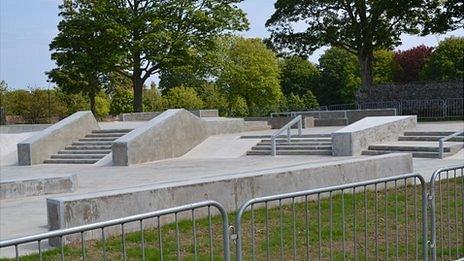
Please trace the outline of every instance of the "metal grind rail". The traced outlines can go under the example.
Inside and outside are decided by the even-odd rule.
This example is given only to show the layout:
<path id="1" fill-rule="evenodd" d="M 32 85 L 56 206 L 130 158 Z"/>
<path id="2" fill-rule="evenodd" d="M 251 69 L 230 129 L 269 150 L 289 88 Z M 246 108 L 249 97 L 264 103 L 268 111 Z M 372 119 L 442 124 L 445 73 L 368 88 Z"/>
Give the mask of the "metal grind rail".
<path id="1" fill-rule="evenodd" d="M 276 140 L 280 135 L 286 131 L 286 136 L 288 144 L 289 143 L 291 143 L 291 136 L 292 138 L 291 132 L 291 128 L 296 124 L 298 124 L 298 136 L 302 136 L 302 117 L 303 116 L 299 115 L 297 116 L 282 127 L 271 135 L 271 154 L 272 156 L 276 156 L 277 152 L 276 145 Z"/>

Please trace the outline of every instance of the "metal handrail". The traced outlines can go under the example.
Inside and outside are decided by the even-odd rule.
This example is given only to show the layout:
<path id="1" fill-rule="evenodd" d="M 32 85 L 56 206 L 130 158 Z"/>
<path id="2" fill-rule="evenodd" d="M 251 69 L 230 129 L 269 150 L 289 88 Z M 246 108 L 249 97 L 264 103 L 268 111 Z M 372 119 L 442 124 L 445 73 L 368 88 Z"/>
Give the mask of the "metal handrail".
<path id="1" fill-rule="evenodd" d="M 444 142 L 454 137 L 456 137 L 462 134 L 464 134 L 464 130 L 461 130 L 443 138 L 439 139 L 439 158 L 442 159 L 444 158 Z"/>
<path id="2" fill-rule="evenodd" d="M 288 143 L 291 143 L 291 127 L 298 123 L 298 136 L 302 136 L 302 117 L 303 116 L 299 115 L 293 119 L 285 125 L 271 135 L 271 152 L 272 156 L 276 156 L 276 140 L 277 136 L 278 136 L 286 130 L 287 130 L 287 139 Z"/>

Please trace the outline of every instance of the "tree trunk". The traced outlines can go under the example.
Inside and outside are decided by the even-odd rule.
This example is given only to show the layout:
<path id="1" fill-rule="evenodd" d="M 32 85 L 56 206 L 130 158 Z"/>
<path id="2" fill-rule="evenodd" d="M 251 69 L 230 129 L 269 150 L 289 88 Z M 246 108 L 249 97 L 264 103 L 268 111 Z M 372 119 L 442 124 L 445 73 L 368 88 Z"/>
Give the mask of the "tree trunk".
<path id="1" fill-rule="evenodd" d="M 96 95 L 93 93 L 89 93 L 88 98 L 89 96 L 90 105 L 90 109 L 92 113 L 96 116 L 95 98 Z"/>
<path id="2" fill-rule="evenodd" d="M 139 78 L 133 82 L 133 90 L 134 94 L 133 105 L 134 112 L 143 112 L 143 83 L 141 79 Z"/>
<path id="3" fill-rule="evenodd" d="M 358 61 L 360 65 L 360 70 L 362 85 L 362 89 L 369 89 L 372 87 L 373 83 L 373 51 L 366 50 L 362 50 L 359 54 L 358 57 Z"/>

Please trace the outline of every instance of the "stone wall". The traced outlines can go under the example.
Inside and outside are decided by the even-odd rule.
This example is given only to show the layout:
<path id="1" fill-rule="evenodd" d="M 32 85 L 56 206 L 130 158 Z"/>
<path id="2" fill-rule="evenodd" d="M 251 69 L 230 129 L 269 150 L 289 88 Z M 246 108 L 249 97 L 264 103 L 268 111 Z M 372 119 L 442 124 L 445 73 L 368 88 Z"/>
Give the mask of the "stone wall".
<path id="1" fill-rule="evenodd" d="M 433 82 L 414 82 L 402 84 L 386 84 L 375 86 L 370 90 L 362 89 L 357 92 L 356 96 L 356 100 L 358 103 L 371 102 L 390 101 L 413 100 L 427 100 L 436 99 L 459 98 L 464 97 L 464 88 L 463 79 L 456 79 L 456 80 Z"/>

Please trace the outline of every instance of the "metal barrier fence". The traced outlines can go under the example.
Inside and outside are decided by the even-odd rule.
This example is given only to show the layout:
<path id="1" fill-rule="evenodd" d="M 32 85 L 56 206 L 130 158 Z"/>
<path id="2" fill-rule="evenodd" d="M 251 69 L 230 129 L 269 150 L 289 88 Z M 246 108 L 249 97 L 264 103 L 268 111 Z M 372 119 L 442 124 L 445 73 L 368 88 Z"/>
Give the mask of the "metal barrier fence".
<path id="1" fill-rule="evenodd" d="M 433 261 L 437 260 L 437 255 L 442 260 L 447 260 L 456 259 L 464 257 L 464 166 L 445 168 L 435 171 L 432 176 L 430 182 L 430 192 L 429 196 L 430 204 L 431 228 L 431 237 L 430 248 Z"/>
<path id="2" fill-rule="evenodd" d="M 417 174 L 405 175 L 305 191 L 252 199 L 241 206 L 236 217 L 235 227 L 237 236 L 237 246 L 236 250 L 237 260 L 256 260 L 271 259 L 290 260 L 315 259 L 322 260 L 346 260 L 361 259 L 366 260 L 383 258 L 388 259 L 395 257 L 405 259 L 411 258 L 427 260 L 427 187 L 423 177 Z M 400 227 L 400 219 L 404 225 Z M 290 206 L 285 206 L 286 201 Z"/>
<path id="3" fill-rule="evenodd" d="M 50 259 L 57 260 L 74 259 L 110 260 L 115 259 L 168 260 L 177 259 L 210 260 L 219 259 L 230 260 L 230 238 L 236 243 L 235 256 L 237 260 L 291 259 L 346 260 L 396 259 L 435 260 L 450 260 L 464 257 L 464 166 L 439 169 L 433 173 L 428 187 L 423 177 L 415 173 L 354 183 L 251 199 L 240 207 L 235 218 L 235 227 L 230 227 L 225 207 L 215 201 L 206 201 L 143 214 L 20 238 L 0 242 L 0 250 L 11 249 L 17 261 L 23 253 L 21 246 L 32 242 L 38 249 L 37 260 Z M 57 248 L 45 251 L 43 243 L 47 240 L 57 242 Z"/>
<path id="4" fill-rule="evenodd" d="M 70 255 L 72 260 L 86 260 L 89 255 L 92 260 L 109 260 L 118 259 L 127 260 L 129 253 L 136 256 L 136 259 L 143 260 L 150 259 L 167 260 L 192 258 L 196 260 L 201 259 L 213 259 L 216 255 L 214 249 L 219 247 L 222 258 L 227 261 L 230 257 L 229 250 L 228 217 L 226 212 L 222 205 L 214 201 L 201 202 L 133 216 L 66 229 L 58 230 L 32 236 L 0 242 L 0 250 L 9 247 L 14 247 L 16 260 L 19 260 L 20 253 L 19 246 L 29 243 L 36 243 L 38 247 L 38 259 L 43 261 L 44 255 L 42 248 L 42 242 L 46 240 L 59 240 L 59 246 L 58 251 L 45 251 L 47 259 L 53 259 L 65 260 L 65 256 Z M 220 230 L 222 235 L 222 246 L 217 246 L 218 238 L 213 235 L 212 208 L 217 210 L 222 218 L 222 228 L 215 230 Z M 97 245 L 100 249 L 99 253 L 94 251 L 87 254 L 86 233 L 98 232 L 100 236 L 99 245 L 92 241 L 92 246 Z M 65 237 L 79 235 L 78 245 L 70 244 L 75 249 L 81 249 L 76 253 L 64 246 Z M 197 212 L 201 211 L 206 212 L 207 222 L 202 228 L 196 220 Z M 135 225 L 140 233 L 137 237 L 130 235 L 125 231 L 129 225 Z M 120 237 L 108 237 L 104 231 L 116 227 L 120 232 Z M 197 234 L 200 229 L 207 230 L 205 238 L 198 238 Z M 147 224 L 151 221 L 154 226 L 154 230 L 148 230 Z M 187 223 L 180 221 L 181 217 L 190 219 Z M 168 226 L 162 226 L 163 222 L 168 223 L 173 220 L 175 221 Z"/>

